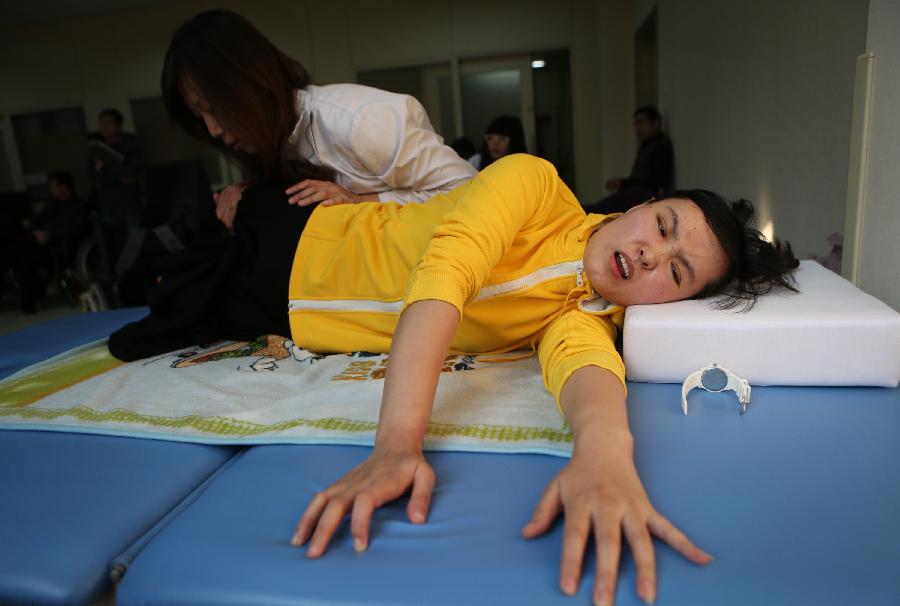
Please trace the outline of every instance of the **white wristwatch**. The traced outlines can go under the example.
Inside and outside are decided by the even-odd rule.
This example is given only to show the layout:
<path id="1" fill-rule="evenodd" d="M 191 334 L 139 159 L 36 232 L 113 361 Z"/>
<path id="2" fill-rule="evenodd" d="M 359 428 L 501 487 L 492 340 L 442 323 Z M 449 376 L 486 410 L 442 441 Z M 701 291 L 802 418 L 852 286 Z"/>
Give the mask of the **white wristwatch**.
<path id="1" fill-rule="evenodd" d="M 730 390 L 736 394 L 740 402 L 742 415 L 746 412 L 751 400 L 751 387 L 748 381 L 739 377 L 728 369 L 714 363 L 709 366 L 699 369 L 687 377 L 683 384 L 682 391 L 682 408 L 684 415 L 688 414 L 687 394 L 693 389 L 699 387 L 711 392 L 718 392 Z"/>

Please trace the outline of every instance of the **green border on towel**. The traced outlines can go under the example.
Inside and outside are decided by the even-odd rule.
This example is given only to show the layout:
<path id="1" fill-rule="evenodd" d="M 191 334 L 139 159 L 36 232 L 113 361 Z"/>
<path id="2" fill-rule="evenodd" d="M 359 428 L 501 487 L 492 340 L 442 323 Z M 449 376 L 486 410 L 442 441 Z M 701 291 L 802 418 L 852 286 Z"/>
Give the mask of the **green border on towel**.
<path id="1" fill-rule="evenodd" d="M 64 358 L 46 365 L 40 365 L 31 372 L 19 374 L 0 382 L 2 393 L 0 397 L 0 407 L 24 407 L 62 390 L 119 367 L 125 363 L 116 359 L 109 353 L 105 343 L 101 343 L 71 354 Z"/>
<path id="2" fill-rule="evenodd" d="M 16 417 L 24 419 L 51 421 L 67 415 L 87 423 L 120 423 L 146 425 L 161 429 L 192 429 L 206 434 L 249 437 L 301 427 L 307 427 L 321 430 L 348 433 L 375 432 L 378 423 L 333 417 L 318 419 L 293 419 L 267 425 L 249 422 L 226 417 L 191 415 L 172 417 L 146 415 L 123 409 L 101 412 L 85 406 L 78 406 L 65 409 L 41 409 L 17 407 L 0 408 L 0 417 Z M 572 435 L 567 426 L 562 429 L 496 425 L 460 425 L 441 423 L 429 423 L 425 434 L 434 437 L 463 437 L 489 441 L 512 442 L 543 440 L 558 443 L 572 443 Z"/>

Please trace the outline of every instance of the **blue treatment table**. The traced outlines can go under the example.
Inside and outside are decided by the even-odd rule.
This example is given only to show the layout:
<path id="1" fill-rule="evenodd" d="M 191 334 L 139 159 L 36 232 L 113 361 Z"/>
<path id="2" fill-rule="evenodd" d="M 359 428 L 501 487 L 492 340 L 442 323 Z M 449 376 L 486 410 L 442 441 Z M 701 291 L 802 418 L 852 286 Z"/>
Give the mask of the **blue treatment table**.
<path id="1" fill-rule="evenodd" d="M 629 406 L 639 472 L 656 507 L 717 559 L 708 567 L 695 567 L 658 542 L 659 604 L 709 605 L 736 604 L 896 605 L 900 594 L 900 389 L 858 388 L 754 388 L 751 411 L 740 417 L 734 395 L 693 392 L 689 417 L 681 414 L 679 385 L 630 384 Z M 429 453 L 438 478 L 429 523 L 418 527 L 406 522 L 404 499 L 376 512 L 370 549 L 356 555 L 345 527 L 322 560 L 310 561 L 287 543 L 308 500 L 368 455 L 367 448 L 336 446 L 257 446 L 237 456 L 139 553 L 118 589 L 117 604 L 590 604 L 594 557 L 589 555 L 581 588 L 574 599 L 557 591 L 561 524 L 544 538 L 529 542 L 519 535 L 547 481 L 566 463 L 565 459 L 533 455 Z M 67 561 L 80 559 L 106 536 L 109 516 L 136 508 L 146 494 L 106 497 L 118 485 L 92 488 L 89 481 L 59 487 L 54 512 L 0 509 L 0 600 L 76 601 L 90 592 L 52 595 L 45 589 L 69 569 L 56 556 L 76 533 L 82 541 Z M 118 438 L 30 432 L 3 432 L 0 443 L 5 450 L 8 435 L 81 440 L 86 444 L 114 441 L 139 450 L 146 445 L 214 451 L 211 447 Z M 153 493 L 172 478 L 172 458 L 153 454 L 150 464 L 117 467 L 118 474 L 157 471 L 142 481 L 142 491 Z M 52 517 L 71 510 L 72 494 L 97 505 L 89 521 L 59 529 Z M 625 550 L 616 604 L 640 604 L 634 591 L 635 567 Z M 0 477 L 4 508 L 10 495 L 37 490 L 38 481 Z M 17 514 L 35 529 L 12 535 L 16 542 L 8 549 L 6 536 L 17 527 Z M 29 461 L 21 447 L 0 454 Z M 14 587 L 13 577 L 26 578 Z"/>
<path id="2" fill-rule="evenodd" d="M 659 603 L 669 605 L 852 604 L 897 605 L 900 594 L 900 390 L 869 388 L 758 388 L 750 411 L 742 417 L 732 394 L 693 393 L 690 416 L 681 415 L 679 385 L 631 384 L 629 398 L 638 467 L 654 505 L 717 559 L 708 568 L 696 567 L 658 543 Z M 323 558 L 312 562 L 287 542 L 310 497 L 365 458 L 368 448 L 332 446 L 258 446 L 244 453 L 140 555 L 119 589 L 119 604 L 507 604 L 590 604 L 594 557 L 590 556 L 578 597 L 567 598 L 556 589 L 562 528 L 559 523 L 547 537 L 529 543 L 518 535 L 548 480 L 566 463 L 564 459 L 532 455 L 430 453 L 438 479 L 429 523 L 417 527 L 405 521 L 405 499 L 377 512 L 369 552 L 355 554 L 346 527 Z M 636 604 L 634 561 L 624 556 L 616 604 Z"/>
<path id="3" fill-rule="evenodd" d="M 241 449 L 92 435 L 25 431 L 0 431 L 0 603 L 75 604 L 88 603 L 107 587 L 110 562 L 126 549 Z M 6 376 L 24 367 L 88 341 L 104 337 L 121 324 L 144 315 L 145 310 L 119 310 L 114 312 L 71 316 L 0 337 L 0 376 Z"/>

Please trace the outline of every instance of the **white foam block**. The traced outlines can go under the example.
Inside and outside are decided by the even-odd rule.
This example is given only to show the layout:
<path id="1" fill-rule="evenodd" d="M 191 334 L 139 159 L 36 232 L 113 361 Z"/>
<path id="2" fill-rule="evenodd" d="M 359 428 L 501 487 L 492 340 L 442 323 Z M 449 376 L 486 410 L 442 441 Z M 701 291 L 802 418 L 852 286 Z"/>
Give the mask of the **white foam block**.
<path id="1" fill-rule="evenodd" d="M 629 380 L 644 382 L 680 383 L 694 371 L 715 361 L 757 385 L 820 385 L 897 386 L 900 381 L 900 314 L 884 303 L 860 290 L 843 278 L 812 261 L 803 261 L 796 273 L 800 294 L 779 290 L 762 297 L 750 312 L 741 312 L 713 309 L 708 301 L 691 300 L 659 305 L 631 306 L 626 311 L 623 341 L 624 359 Z"/>

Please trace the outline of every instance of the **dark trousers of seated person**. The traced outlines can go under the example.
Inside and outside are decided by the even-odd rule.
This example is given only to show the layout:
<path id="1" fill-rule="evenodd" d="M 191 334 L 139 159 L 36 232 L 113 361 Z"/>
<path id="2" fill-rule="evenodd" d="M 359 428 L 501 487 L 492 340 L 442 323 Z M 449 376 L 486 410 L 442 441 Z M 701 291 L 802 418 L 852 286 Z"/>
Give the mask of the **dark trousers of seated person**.
<path id="1" fill-rule="evenodd" d="M 43 279 L 39 274 L 38 269 L 46 259 L 46 255 L 29 231 L 20 230 L 20 233 L 10 234 L 0 242 L 0 270 L 10 271 L 15 282 L 20 308 L 24 314 L 31 314 L 36 312 L 36 301 L 45 294 L 46 286 Z"/>
<path id="2" fill-rule="evenodd" d="M 582 206 L 587 213 L 603 214 L 622 213 L 655 197 L 654 193 L 646 189 L 633 187 L 627 187 L 621 189 L 598 201 L 588 205 Z"/>
<path id="3" fill-rule="evenodd" d="M 198 344 L 203 345 L 219 340 L 252 340 L 264 334 L 290 335 L 287 309 L 289 278 L 297 243 L 314 206 L 302 207 L 289 204 L 281 184 L 259 184 L 247 188 L 243 193 L 234 222 L 234 234 L 178 253 L 171 269 L 147 295 L 150 315 L 113 333 L 109 341 L 110 352 L 119 359 L 129 361 L 143 358 Z"/>

